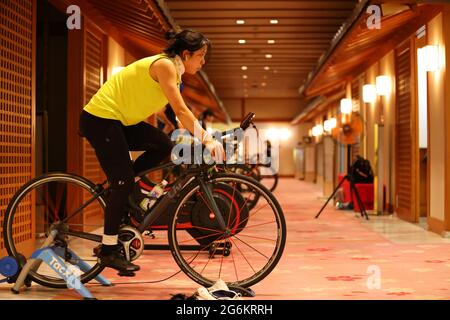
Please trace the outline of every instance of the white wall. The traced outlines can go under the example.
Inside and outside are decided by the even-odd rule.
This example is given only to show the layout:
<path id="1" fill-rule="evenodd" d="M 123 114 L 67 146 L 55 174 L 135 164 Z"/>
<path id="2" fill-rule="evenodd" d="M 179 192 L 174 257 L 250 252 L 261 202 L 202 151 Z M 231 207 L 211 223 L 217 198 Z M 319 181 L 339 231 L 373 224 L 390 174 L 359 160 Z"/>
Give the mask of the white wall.
<path id="1" fill-rule="evenodd" d="M 445 129 L 444 116 L 445 112 L 444 87 L 444 82 L 445 64 L 444 66 L 445 49 L 442 26 L 442 14 L 438 14 L 434 19 L 429 22 L 427 30 L 428 34 L 428 44 L 438 45 L 441 50 L 441 67 L 439 71 L 429 72 L 428 82 L 429 94 L 428 107 L 429 105 L 429 157 L 430 175 L 429 179 L 430 185 L 430 217 L 444 221 L 445 207 L 445 150 L 443 146 L 445 145 Z"/>

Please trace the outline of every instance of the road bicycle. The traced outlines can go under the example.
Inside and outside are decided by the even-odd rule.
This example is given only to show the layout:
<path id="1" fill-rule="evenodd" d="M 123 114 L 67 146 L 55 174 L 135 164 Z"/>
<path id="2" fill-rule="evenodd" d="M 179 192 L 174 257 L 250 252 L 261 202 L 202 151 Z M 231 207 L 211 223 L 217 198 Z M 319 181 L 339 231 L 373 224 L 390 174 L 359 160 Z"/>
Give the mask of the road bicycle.
<path id="1" fill-rule="evenodd" d="M 275 169 L 270 164 L 265 164 L 257 162 L 253 163 L 235 164 L 226 164 L 226 167 L 232 172 L 245 175 L 253 178 L 262 183 L 269 191 L 274 192 L 278 184 L 279 176 Z"/>
<path id="2" fill-rule="evenodd" d="M 153 226 L 159 226 L 161 219 L 165 220 L 168 245 L 165 249 L 169 249 L 181 270 L 194 281 L 204 286 L 210 286 L 220 278 L 230 286 L 249 287 L 265 278 L 275 267 L 281 258 L 286 240 L 286 223 L 281 206 L 270 191 L 254 179 L 238 174 L 218 172 L 216 164 L 182 164 L 182 173 L 156 202 L 149 212 L 141 212 L 133 205 L 128 205 L 119 234 L 122 254 L 130 261 L 138 259 L 151 239 L 143 238 Z M 3 233 L 5 247 L 10 255 L 17 258 L 22 254 L 27 258 L 35 249 L 51 246 L 67 263 L 75 265 L 81 258 L 87 265 L 80 274 L 81 283 L 86 283 L 101 273 L 104 267 L 97 262 L 96 253 L 102 238 L 104 209 L 109 190 L 107 182 L 96 184 L 81 176 L 65 173 L 49 173 L 31 180 L 21 187 L 12 198 L 5 212 Z M 48 287 L 67 288 L 66 283 L 44 264 L 36 262 L 29 274 L 31 280 Z M 137 174 L 143 181 L 150 172 L 176 166 L 171 162 Z M 257 204 L 250 208 L 248 204 L 248 192 L 259 195 Z M 241 123 L 241 128 L 247 128 L 255 115 L 250 113 Z"/>

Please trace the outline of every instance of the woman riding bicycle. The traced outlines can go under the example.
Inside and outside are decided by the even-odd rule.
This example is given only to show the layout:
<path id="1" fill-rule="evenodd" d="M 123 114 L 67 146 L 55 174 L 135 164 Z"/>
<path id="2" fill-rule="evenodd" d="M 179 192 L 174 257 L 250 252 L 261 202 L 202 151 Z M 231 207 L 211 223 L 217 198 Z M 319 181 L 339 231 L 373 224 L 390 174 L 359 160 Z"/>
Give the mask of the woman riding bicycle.
<path id="1" fill-rule="evenodd" d="M 89 142 L 95 150 L 99 162 L 106 175 L 112 190 L 106 202 L 102 247 L 98 255 L 99 262 L 104 266 L 123 271 L 137 271 L 140 267 L 126 260 L 119 252 L 118 234 L 129 196 L 136 187 L 134 178 L 137 173 L 155 166 L 170 154 L 172 146 L 170 139 L 159 129 L 144 121 L 169 103 L 183 127 L 200 139 L 216 160 L 222 159 L 224 154 L 222 144 L 212 138 L 202 127 L 186 105 L 180 93 L 181 77 L 183 73 L 194 74 L 201 69 L 205 62 L 205 56 L 210 48 L 210 41 L 201 33 L 190 30 L 184 30 L 178 33 L 169 32 L 166 37 L 171 41 L 163 53 L 141 59 L 129 65 L 111 77 L 98 91 L 84 108 L 80 117 L 80 132 Z M 130 158 L 129 151 L 146 151 L 133 163 Z"/>

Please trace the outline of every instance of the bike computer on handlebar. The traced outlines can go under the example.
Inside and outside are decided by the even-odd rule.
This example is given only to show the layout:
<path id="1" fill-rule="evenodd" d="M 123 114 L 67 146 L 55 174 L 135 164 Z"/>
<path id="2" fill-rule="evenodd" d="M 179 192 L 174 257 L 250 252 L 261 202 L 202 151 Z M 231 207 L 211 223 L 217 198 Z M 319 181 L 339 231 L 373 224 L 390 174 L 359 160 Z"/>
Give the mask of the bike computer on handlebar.
<path id="1" fill-rule="evenodd" d="M 240 129 L 241 127 L 244 131 L 245 130 L 249 127 L 252 122 L 252 121 L 255 116 L 256 115 L 252 112 L 251 112 L 247 114 L 241 122 L 240 125 Z"/>

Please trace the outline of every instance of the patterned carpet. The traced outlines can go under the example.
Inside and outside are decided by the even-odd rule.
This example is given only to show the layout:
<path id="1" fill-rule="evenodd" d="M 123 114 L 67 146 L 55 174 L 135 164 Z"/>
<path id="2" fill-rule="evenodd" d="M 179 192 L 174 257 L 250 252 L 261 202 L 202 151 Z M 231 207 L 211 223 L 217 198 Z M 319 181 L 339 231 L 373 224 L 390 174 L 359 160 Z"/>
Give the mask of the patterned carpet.
<path id="1" fill-rule="evenodd" d="M 285 213 L 288 230 L 288 238 L 284 254 L 276 269 L 265 279 L 251 288 L 256 292 L 256 297 L 247 299 L 270 299 L 281 300 L 314 299 L 450 299 L 450 241 L 425 230 L 418 226 L 401 221 L 394 217 L 379 216 L 370 216 L 370 220 L 366 221 L 352 211 L 335 210 L 330 204 L 317 220 L 313 218 L 325 201 L 319 188 L 313 184 L 291 179 L 282 179 L 276 192 Z M 152 251 L 145 253 L 137 262 L 143 269 L 133 278 L 120 278 L 111 270 L 107 270 L 102 274 L 116 284 L 112 287 L 102 287 L 93 283 L 87 286 L 97 299 L 168 300 L 172 294 L 180 293 L 191 295 L 199 286 L 181 273 L 170 279 L 159 283 L 134 284 L 131 282 L 152 281 L 163 279 L 177 272 L 178 268 L 169 251 Z M 34 285 L 25 293 L 21 294 L 19 298 L 58 299 L 80 299 L 74 290 L 54 290 Z M 0 297 L 5 298 L 6 287 L 1 286 Z"/>

